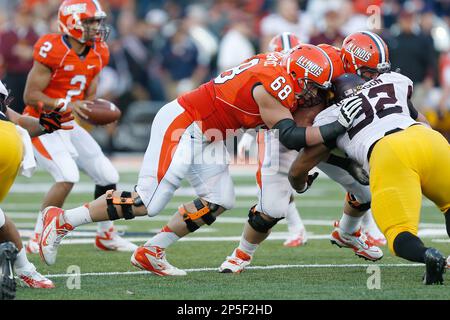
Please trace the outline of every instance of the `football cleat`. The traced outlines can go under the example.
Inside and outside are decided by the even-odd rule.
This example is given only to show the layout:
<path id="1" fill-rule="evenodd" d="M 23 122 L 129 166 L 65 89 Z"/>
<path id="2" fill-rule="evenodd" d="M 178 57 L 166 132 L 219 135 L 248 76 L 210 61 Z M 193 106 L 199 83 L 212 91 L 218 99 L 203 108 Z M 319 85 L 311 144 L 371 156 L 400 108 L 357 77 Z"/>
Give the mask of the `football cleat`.
<path id="1" fill-rule="evenodd" d="M 167 261 L 166 257 L 165 250 L 159 247 L 155 246 L 139 246 L 134 252 L 131 258 L 131 264 L 143 270 L 149 271 L 157 275 L 162 276 L 183 276 L 187 274 L 184 270 L 179 269 L 173 266 Z"/>
<path id="2" fill-rule="evenodd" d="M 55 263 L 57 254 L 58 247 L 63 239 L 68 233 L 74 229 L 71 225 L 65 222 L 64 217 L 64 210 L 60 208 L 54 207 L 46 207 L 43 212 L 43 230 L 40 241 L 39 245 L 40 249 L 39 252 L 42 259 L 47 265 L 52 265 Z"/>
<path id="3" fill-rule="evenodd" d="M 30 238 L 25 248 L 27 254 L 38 254 L 39 252 L 39 245 L 40 235 L 39 233 L 35 233 L 33 238 Z"/>
<path id="4" fill-rule="evenodd" d="M 299 234 L 294 234 L 289 237 L 283 244 L 283 246 L 288 247 L 295 247 L 302 246 L 307 244 L 307 238 L 306 233 L 304 230 Z"/>
<path id="5" fill-rule="evenodd" d="M 97 233 L 95 240 L 95 247 L 101 250 L 108 251 L 134 252 L 138 247 L 138 246 L 131 242 L 121 237 L 113 227 L 106 231 Z"/>
<path id="6" fill-rule="evenodd" d="M 365 235 L 359 230 L 353 234 L 346 233 L 342 231 L 339 227 L 339 223 L 337 220 L 334 224 L 335 229 L 333 231 L 330 237 L 331 243 L 336 245 L 342 248 L 350 248 L 354 251 L 357 256 L 362 258 L 366 260 L 375 261 L 380 260 L 383 256 L 383 252 L 379 247 L 375 246 L 370 243 Z"/>
<path id="7" fill-rule="evenodd" d="M 426 270 L 423 279 L 423 283 L 426 285 L 439 284 L 443 284 L 443 275 L 445 272 L 446 260 L 438 250 L 434 248 L 428 248 L 425 253 L 425 260 Z"/>
<path id="8" fill-rule="evenodd" d="M 18 252 L 18 250 L 15 245 L 11 242 L 5 242 L 0 244 L 0 300 L 11 300 L 15 298 L 16 290 L 16 284 L 13 272 L 13 266 L 15 262 Z"/>
<path id="9" fill-rule="evenodd" d="M 237 248 L 233 251 L 232 255 L 227 257 L 226 259 L 219 268 L 219 272 L 222 273 L 240 273 L 244 271 L 245 267 L 246 267 L 250 264 L 252 257 L 238 248 Z"/>
<path id="10" fill-rule="evenodd" d="M 383 234 L 371 232 L 366 230 L 364 233 L 367 239 L 373 246 L 377 246 L 377 247 L 381 246 L 385 246 L 387 243 L 387 241 Z"/>
<path id="11" fill-rule="evenodd" d="M 29 268 L 19 269 L 15 270 L 18 277 L 22 285 L 30 288 L 47 289 L 51 289 L 55 287 L 52 281 L 46 278 L 39 273 L 36 269 L 34 265 L 30 263 Z"/>

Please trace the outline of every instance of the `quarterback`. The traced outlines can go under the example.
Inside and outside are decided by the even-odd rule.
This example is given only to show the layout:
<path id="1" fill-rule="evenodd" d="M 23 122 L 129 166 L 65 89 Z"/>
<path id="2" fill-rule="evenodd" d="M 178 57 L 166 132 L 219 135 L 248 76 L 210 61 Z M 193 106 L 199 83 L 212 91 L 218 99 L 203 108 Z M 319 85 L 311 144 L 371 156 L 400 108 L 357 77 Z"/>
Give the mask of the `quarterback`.
<path id="1" fill-rule="evenodd" d="M 23 99 L 27 104 L 23 114 L 37 117 L 45 110 L 50 110 L 61 105 L 63 109 L 69 108 L 82 118 L 86 118 L 84 112 L 95 97 L 100 70 L 109 63 L 109 51 L 105 41 L 109 30 L 104 24 L 106 14 L 100 6 L 97 0 L 66 0 L 60 6 L 58 13 L 58 22 L 61 33 L 43 35 L 34 46 L 34 64 L 28 76 Z M 32 253 L 37 253 L 39 239 L 42 232 L 42 210 L 48 206 L 62 206 L 75 183 L 79 181 L 79 168 L 92 178 L 95 183 L 94 197 L 97 198 L 110 189 L 114 189 L 119 179 L 118 173 L 97 143 L 84 128 L 75 122 L 73 130 L 65 132 L 57 132 L 34 138 L 33 143 L 36 158 L 39 165 L 51 174 L 55 182 L 44 198 L 35 228 L 35 237 L 27 244 L 27 250 Z M 95 243 L 96 247 L 103 250 L 133 251 L 137 246 L 120 237 L 114 229 L 113 222 L 99 222 Z M 37 101 L 43 101 L 43 108 L 37 105 Z"/>

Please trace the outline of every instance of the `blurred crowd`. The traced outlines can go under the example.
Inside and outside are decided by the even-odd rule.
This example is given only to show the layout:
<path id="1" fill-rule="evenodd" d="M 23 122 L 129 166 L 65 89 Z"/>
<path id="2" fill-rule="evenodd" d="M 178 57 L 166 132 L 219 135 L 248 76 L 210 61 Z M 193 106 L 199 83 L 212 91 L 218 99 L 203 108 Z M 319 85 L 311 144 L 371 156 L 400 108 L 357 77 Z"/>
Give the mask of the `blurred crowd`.
<path id="1" fill-rule="evenodd" d="M 110 63 L 102 73 L 98 95 L 113 101 L 125 112 L 132 101 L 168 101 L 208 80 L 219 72 L 238 64 L 255 53 L 265 51 L 269 41 L 275 34 L 286 31 L 295 33 L 302 41 L 314 44 L 325 43 L 340 46 L 346 35 L 357 30 L 371 30 L 378 33 L 388 43 L 393 69 L 398 68 L 415 83 L 414 104 L 427 115 L 434 127 L 448 135 L 450 128 L 450 1 L 444 0 L 219 0 L 99 0 L 107 13 L 112 30 L 108 41 L 111 53 Z M 40 35 L 50 32 L 57 32 L 57 11 L 61 0 L 0 0 L 0 75 L 7 83 L 16 99 L 15 107 L 19 112 L 23 107 L 22 94 L 28 70 L 32 67 L 32 53 L 33 45 Z"/>

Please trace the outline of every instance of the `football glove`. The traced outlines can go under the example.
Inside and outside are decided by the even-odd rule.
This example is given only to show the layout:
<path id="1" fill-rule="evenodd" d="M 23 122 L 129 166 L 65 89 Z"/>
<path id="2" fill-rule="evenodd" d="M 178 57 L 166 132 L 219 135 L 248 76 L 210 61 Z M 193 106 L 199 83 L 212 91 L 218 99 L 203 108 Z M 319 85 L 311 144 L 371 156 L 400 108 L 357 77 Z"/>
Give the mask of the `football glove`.
<path id="1" fill-rule="evenodd" d="M 369 176 L 367 172 L 355 161 L 351 159 L 348 160 L 350 160 L 349 164 L 346 169 L 354 179 L 358 181 L 360 184 L 365 185 L 369 185 Z"/>
<path id="2" fill-rule="evenodd" d="M 63 124 L 73 120 L 74 118 L 70 111 L 62 113 L 58 112 L 62 109 L 59 108 L 47 113 L 42 112 L 39 118 L 39 123 L 42 130 L 46 133 L 51 133 L 57 130 L 69 130 L 74 128 L 70 125 L 63 125 Z"/>
<path id="3" fill-rule="evenodd" d="M 314 174 L 309 174 L 307 180 L 303 189 L 301 190 L 296 190 L 296 192 L 300 194 L 306 192 L 311 186 L 313 182 L 317 177 L 320 174 L 317 172 L 312 173 Z"/>
<path id="4" fill-rule="evenodd" d="M 352 124 L 355 118 L 359 115 L 360 111 L 362 111 L 362 98 L 358 96 L 354 96 L 343 100 L 342 105 L 339 112 L 338 121 L 344 128 L 348 129 Z"/>

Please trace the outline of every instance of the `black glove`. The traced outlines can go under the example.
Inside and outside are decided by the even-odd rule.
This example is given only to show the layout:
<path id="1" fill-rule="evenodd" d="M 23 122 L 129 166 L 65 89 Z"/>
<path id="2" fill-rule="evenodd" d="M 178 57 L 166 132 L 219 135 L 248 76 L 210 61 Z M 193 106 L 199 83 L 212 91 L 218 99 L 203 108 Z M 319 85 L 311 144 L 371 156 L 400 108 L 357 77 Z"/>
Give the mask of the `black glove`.
<path id="1" fill-rule="evenodd" d="M 311 186 L 314 180 L 318 177 L 319 173 L 317 172 L 312 173 L 314 174 L 309 174 L 304 188 L 302 189 L 304 190 L 296 190 L 296 192 L 300 194 L 306 192 Z"/>
<path id="2" fill-rule="evenodd" d="M 47 113 L 42 112 L 39 118 L 39 123 L 43 132 L 50 133 L 60 129 L 67 130 L 73 129 L 73 126 L 65 126 L 61 125 L 74 119 L 70 112 L 61 113 L 57 112 L 60 110 L 59 108 Z"/>

